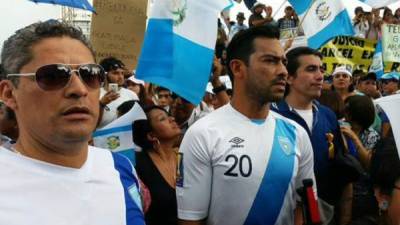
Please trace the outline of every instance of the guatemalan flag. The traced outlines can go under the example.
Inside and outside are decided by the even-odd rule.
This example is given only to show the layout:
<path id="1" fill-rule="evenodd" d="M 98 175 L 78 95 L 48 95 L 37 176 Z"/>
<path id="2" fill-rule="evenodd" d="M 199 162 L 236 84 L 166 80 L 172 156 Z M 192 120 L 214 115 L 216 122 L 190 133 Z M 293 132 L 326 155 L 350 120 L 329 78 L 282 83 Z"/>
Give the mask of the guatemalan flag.
<path id="1" fill-rule="evenodd" d="M 388 6 L 388 5 L 393 3 L 399 0 L 359 0 L 362 2 L 369 5 L 370 6 L 374 8 L 378 8 Z"/>
<path id="2" fill-rule="evenodd" d="M 331 39 L 339 35 L 350 36 L 354 35 L 354 33 L 351 20 L 341 0 L 289 0 L 289 2 L 293 7 L 299 16 L 300 21 L 302 21 L 301 25 L 308 40 L 308 46 L 315 49 L 318 48 Z"/>
<path id="3" fill-rule="evenodd" d="M 380 40 L 378 40 L 375 50 L 371 65 L 369 71 L 372 72 L 376 73 L 378 79 L 380 79 L 384 73 L 384 67 L 382 51 L 382 41 Z"/>
<path id="4" fill-rule="evenodd" d="M 135 145 L 133 141 L 132 132 L 132 123 L 136 120 L 142 119 L 146 119 L 146 116 L 143 110 L 138 103 L 135 103 L 131 110 L 119 118 L 102 128 L 97 130 L 92 134 L 93 138 L 94 146 L 102 148 L 109 149 L 110 151 L 119 153 L 125 156 L 130 159 L 133 164 L 135 163 Z"/>
<path id="5" fill-rule="evenodd" d="M 232 6 L 233 4 L 232 0 L 154 0 L 150 13 L 146 32 L 141 54 L 139 58 L 136 72 L 137 78 L 166 87 L 175 92 L 182 97 L 195 104 L 199 103 L 204 95 L 207 83 L 210 77 L 217 35 L 217 19 L 221 11 Z"/>
<path id="6" fill-rule="evenodd" d="M 36 3 L 46 3 L 60 5 L 76 8 L 78 8 L 90 11 L 95 12 L 95 11 L 91 4 L 86 0 L 29 0 Z"/>

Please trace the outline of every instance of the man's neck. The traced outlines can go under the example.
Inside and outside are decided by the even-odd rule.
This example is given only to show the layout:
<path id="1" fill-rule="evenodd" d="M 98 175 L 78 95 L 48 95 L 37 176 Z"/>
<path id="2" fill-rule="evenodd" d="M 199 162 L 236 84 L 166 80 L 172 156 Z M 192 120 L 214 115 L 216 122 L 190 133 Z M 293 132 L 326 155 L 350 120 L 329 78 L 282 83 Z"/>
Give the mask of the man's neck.
<path id="1" fill-rule="evenodd" d="M 38 140 L 33 137 L 25 135 L 22 133 L 19 137 L 17 142 L 15 145 L 15 151 L 25 156 L 52 164 L 58 165 L 66 167 L 77 168 L 81 168 L 87 159 L 88 153 L 88 142 L 83 142 L 65 143 L 58 146 L 53 146 L 49 143 L 44 143 Z"/>
<path id="2" fill-rule="evenodd" d="M 232 97 L 231 103 L 232 107 L 236 109 L 236 110 L 244 115 L 250 119 L 265 119 L 267 116 L 269 112 L 269 104 L 260 105 L 260 104 L 252 99 L 245 97 L 244 98 L 244 94 L 241 95 L 237 94 Z"/>
<path id="3" fill-rule="evenodd" d="M 310 99 L 306 97 L 303 95 L 297 94 L 293 92 L 290 92 L 288 96 L 285 99 L 288 104 L 289 105 L 294 108 L 296 109 L 303 110 L 308 110 L 312 109 L 312 99 Z"/>

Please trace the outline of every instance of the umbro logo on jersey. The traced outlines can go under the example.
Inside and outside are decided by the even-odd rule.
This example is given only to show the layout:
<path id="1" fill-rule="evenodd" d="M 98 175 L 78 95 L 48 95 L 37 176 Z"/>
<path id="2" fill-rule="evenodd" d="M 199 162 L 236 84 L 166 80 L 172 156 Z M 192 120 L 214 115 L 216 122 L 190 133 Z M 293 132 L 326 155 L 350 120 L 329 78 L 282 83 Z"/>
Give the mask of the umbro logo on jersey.
<path id="1" fill-rule="evenodd" d="M 239 145 L 245 141 L 245 140 L 242 139 L 238 137 L 236 137 L 232 138 L 229 142 L 234 144 L 230 147 L 241 148 L 245 146 L 243 145 Z"/>

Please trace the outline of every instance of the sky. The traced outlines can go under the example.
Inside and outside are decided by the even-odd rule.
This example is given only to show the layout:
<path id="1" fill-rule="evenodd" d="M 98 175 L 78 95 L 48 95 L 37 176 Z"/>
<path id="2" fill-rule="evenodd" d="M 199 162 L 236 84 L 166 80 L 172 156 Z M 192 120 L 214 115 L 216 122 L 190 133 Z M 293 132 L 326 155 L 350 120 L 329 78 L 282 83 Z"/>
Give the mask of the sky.
<path id="1" fill-rule="evenodd" d="M 0 23 L 1 32 L 0 33 L 0 49 L 2 48 L 3 42 L 17 30 L 25 26 L 40 20 L 55 19 L 61 18 L 61 7 L 49 4 L 37 4 L 27 0 L 1 0 L 0 9 L 2 16 Z M 259 0 L 260 2 L 273 7 L 274 14 L 277 13 L 275 18 L 279 18 L 283 16 L 284 6 L 288 5 L 287 1 L 283 0 Z M 353 16 L 353 11 L 356 6 L 362 5 L 365 10 L 369 10 L 371 8 L 357 0 L 344 0 L 346 6 L 349 10 L 350 15 Z M 235 19 L 237 12 L 244 12 L 247 18 L 249 17 L 250 13 L 245 6 L 244 3 L 239 4 L 235 4 L 231 11 L 231 19 Z M 400 0 L 390 6 L 393 10 L 400 7 Z M 283 4 L 283 7 L 278 11 L 279 7 Z"/>

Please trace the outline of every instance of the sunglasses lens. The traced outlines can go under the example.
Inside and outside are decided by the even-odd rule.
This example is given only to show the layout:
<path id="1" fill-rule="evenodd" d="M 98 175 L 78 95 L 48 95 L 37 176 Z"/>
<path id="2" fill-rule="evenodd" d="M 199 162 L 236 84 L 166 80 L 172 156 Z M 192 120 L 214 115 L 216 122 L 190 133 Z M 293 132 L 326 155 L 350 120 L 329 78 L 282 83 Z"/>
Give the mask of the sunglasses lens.
<path id="1" fill-rule="evenodd" d="M 70 78 L 70 69 L 66 66 L 57 64 L 53 64 L 51 65 L 47 65 L 39 68 L 36 73 L 36 80 L 40 88 L 41 88 L 48 91 L 55 90 L 62 88 L 67 84 Z"/>
<path id="2" fill-rule="evenodd" d="M 99 88 L 102 82 L 104 81 L 105 75 L 104 69 L 100 66 L 96 64 L 86 64 L 88 65 L 84 65 L 80 66 L 79 71 L 81 78 L 86 84 L 88 86 L 92 88 Z"/>

